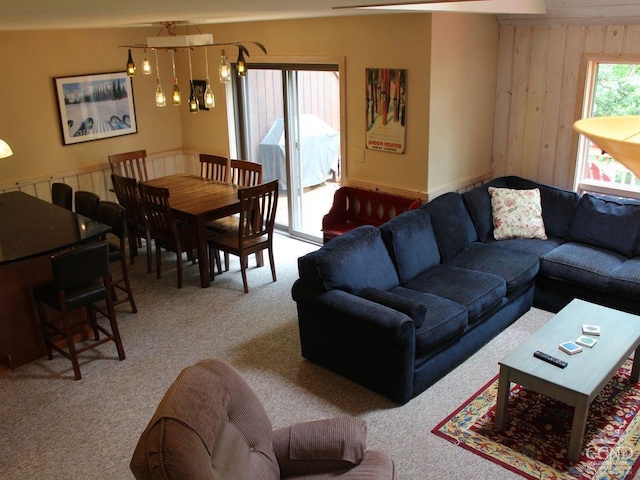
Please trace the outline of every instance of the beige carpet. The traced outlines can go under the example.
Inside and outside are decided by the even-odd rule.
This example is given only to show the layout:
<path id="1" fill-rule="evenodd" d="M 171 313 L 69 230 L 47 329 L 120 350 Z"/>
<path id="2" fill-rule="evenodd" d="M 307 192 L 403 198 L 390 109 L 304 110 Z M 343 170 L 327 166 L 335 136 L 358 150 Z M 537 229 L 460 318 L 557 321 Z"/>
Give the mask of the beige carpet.
<path id="1" fill-rule="evenodd" d="M 369 425 L 369 447 L 387 451 L 395 461 L 399 479 L 460 478 L 520 478 L 513 473 L 445 441 L 429 431 L 498 372 L 497 361 L 552 316 L 534 308 L 454 372 L 401 408 L 391 401 L 303 359 L 300 354 L 296 309 L 289 290 L 297 277 L 297 257 L 318 247 L 278 235 L 276 241 L 277 283 L 271 282 L 269 267 L 248 270 L 250 294 L 244 294 L 237 260 L 233 257 L 230 271 L 218 276 L 208 290 L 199 288 L 197 265 L 186 265 L 183 290 L 176 289 L 174 254 L 165 254 L 161 281 L 146 273 L 143 256 L 135 263 L 132 274 L 139 314 L 130 314 L 125 304 L 118 306 L 119 322 L 127 359 L 119 363 L 114 346 L 108 345 L 82 355 L 82 380 L 74 382 L 70 362 L 57 354 L 52 361 L 43 359 L 0 376 L 0 479 L 132 479 L 128 466 L 135 444 L 168 386 L 183 368 L 203 358 L 216 357 L 224 359 L 240 370 L 262 400 L 275 428 L 295 422 L 346 414 L 365 418 Z"/>

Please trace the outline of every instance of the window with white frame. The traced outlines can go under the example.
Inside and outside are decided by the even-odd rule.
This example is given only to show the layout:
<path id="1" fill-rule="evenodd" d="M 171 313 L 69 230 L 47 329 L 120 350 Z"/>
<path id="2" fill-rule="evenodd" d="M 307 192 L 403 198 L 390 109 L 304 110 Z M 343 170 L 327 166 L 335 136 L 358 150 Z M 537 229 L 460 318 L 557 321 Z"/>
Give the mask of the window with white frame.
<path id="1" fill-rule="evenodd" d="M 617 57 L 588 58 L 587 63 L 582 117 L 640 115 L 640 57 L 629 58 Z M 585 137 L 581 135 L 578 150 L 575 187 L 578 192 L 592 192 L 640 198 L 640 179 L 629 170 L 595 145 Z"/>

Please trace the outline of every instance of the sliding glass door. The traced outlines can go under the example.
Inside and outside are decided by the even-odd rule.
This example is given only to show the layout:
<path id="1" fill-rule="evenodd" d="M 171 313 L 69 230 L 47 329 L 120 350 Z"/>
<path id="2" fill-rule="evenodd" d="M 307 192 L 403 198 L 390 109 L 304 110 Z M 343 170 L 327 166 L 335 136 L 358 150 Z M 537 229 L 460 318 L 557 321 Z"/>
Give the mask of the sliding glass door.
<path id="1" fill-rule="evenodd" d="M 279 205 L 276 223 L 278 228 L 285 229 L 293 235 L 317 241 L 321 240 L 321 220 L 332 204 L 333 194 L 340 184 L 341 161 L 340 114 L 340 87 L 338 65 L 298 65 L 282 64 L 252 65 L 245 78 L 238 82 L 235 95 L 238 115 L 239 151 L 242 157 L 263 164 L 263 182 L 277 179 L 279 183 Z"/>

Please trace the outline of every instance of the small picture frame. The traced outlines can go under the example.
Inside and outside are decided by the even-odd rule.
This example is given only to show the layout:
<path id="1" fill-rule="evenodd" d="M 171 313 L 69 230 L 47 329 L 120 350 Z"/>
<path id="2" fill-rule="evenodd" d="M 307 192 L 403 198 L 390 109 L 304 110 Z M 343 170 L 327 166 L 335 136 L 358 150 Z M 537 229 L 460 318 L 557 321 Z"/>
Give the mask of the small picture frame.
<path id="1" fill-rule="evenodd" d="M 210 109 L 205 106 L 204 99 L 204 93 L 206 89 L 206 80 L 193 80 L 194 89 L 197 99 L 199 103 L 199 110 L 207 111 Z"/>
<path id="2" fill-rule="evenodd" d="M 54 79 L 60 117 L 63 144 L 67 145 L 137 133 L 137 126 L 131 78 L 123 71 L 114 73 L 92 74 L 79 76 L 59 77 Z"/>

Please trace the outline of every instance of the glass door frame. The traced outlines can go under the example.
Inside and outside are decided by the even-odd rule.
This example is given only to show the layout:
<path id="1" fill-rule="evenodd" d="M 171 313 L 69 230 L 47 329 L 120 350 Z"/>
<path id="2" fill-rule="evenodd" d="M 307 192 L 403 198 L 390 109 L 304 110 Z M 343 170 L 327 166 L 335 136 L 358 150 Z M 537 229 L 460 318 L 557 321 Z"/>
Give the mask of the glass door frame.
<path id="1" fill-rule="evenodd" d="M 287 74 L 289 70 L 327 70 L 331 68 L 338 72 L 340 99 L 340 167 L 343 180 L 347 177 L 346 153 L 347 149 L 346 128 L 346 70 L 344 57 L 287 57 L 267 56 L 251 61 L 247 61 L 248 68 L 259 66 L 259 67 L 269 69 L 271 65 L 275 69 L 283 70 L 283 75 Z M 227 103 L 230 153 L 233 158 L 246 158 L 246 151 L 247 139 L 239 138 L 243 130 L 239 127 L 245 122 L 246 106 L 246 99 L 240 92 L 244 91 L 240 86 L 244 79 L 236 76 L 227 89 Z M 294 199 L 288 202 L 288 226 L 279 225 L 280 228 L 297 237 L 317 242 L 317 239 L 294 228 L 293 203 Z M 289 146 L 285 153 L 285 159 L 288 173 L 291 171 L 292 142 L 287 142 Z M 287 90 L 287 82 L 283 81 L 283 95 L 285 99 L 285 107 L 288 103 L 288 97 L 292 92 Z M 289 123 L 290 109 L 285 108 L 285 123 Z M 290 175 L 287 175 L 287 191 L 292 192 Z"/>

